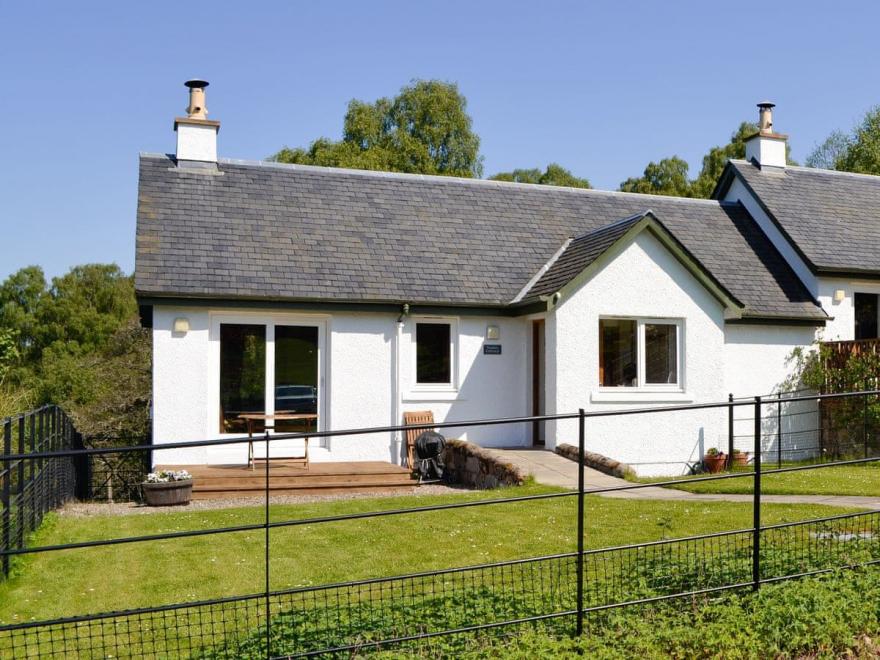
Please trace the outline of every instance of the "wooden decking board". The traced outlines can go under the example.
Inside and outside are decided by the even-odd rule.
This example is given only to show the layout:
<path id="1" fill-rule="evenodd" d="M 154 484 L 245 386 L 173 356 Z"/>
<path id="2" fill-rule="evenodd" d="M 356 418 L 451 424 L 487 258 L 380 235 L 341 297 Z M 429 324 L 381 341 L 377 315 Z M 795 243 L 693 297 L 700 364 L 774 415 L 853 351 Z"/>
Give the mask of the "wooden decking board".
<path id="1" fill-rule="evenodd" d="M 308 468 L 296 461 L 273 460 L 269 462 L 269 490 L 272 495 L 293 495 L 377 492 L 417 487 L 417 482 L 411 478 L 410 471 L 397 465 L 375 461 L 332 463 L 311 463 Z M 260 462 L 252 469 L 245 465 L 158 465 L 155 469 L 176 470 L 185 469 L 193 475 L 193 499 L 201 499 L 257 496 L 265 492 L 265 463 Z"/>

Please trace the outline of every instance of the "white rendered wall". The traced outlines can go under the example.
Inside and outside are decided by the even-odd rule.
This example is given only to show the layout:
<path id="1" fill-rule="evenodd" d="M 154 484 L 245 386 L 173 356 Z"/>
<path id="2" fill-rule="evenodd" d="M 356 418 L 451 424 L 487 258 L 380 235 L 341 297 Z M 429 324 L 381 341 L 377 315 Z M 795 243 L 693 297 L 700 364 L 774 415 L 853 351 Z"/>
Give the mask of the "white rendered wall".
<path id="1" fill-rule="evenodd" d="M 188 160 L 212 162 L 217 162 L 217 136 L 218 130 L 217 126 L 181 123 L 176 126 L 177 136 L 176 156 L 178 160 Z"/>
<path id="2" fill-rule="evenodd" d="M 605 255 L 601 269 L 584 282 L 577 281 L 564 290 L 561 301 L 547 321 L 548 404 L 555 412 L 619 410 L 691 402 L 711 402 L 724 400 L 724 318 L 722 305 L 650 234 L 643 232 L 617 255 Z M 587 419 L 586 428 L 586 448 L 632 465 L 641 475 L 683 474 L 689 462 L 699 461 L 707 447 L 720 445 L 727 418 L 723 411 L 704 410 Z M 635 391 L 631 388 L 599 388 L 598 326 L 600 316 L 668 318 L 683 320 L 683 386 L 680 392 Z M 548 447 L 564 442 L 577 445 L 577 420 L 565 420 L 548 428 Z"/>
<path id="3" fill-rule="evenodd" d="M 153 313 L 153 444 L 200 440 L 216 437 L 216 433 L 208 435 L 209 316 L 207 310 L 155 306 Z M 153 464 L 202 464 L 207 462 L 208 448 L 154 451 Z M 191 328 L 186 334 L 172 332 L 173 322 L 176 317 L 187 317 Z"/>
<path id="4" fill-rule="evenodd" d="M 820 277 L 818 298 L 824 309 L 833 319 L 828 322 L 820 337 L 825 341 L 848 340 L 854 339 L 855 329 L 854 293 L 880 294 L 880 282 L 875 281 Z M 834 294 L 836 290 L 844 290 L 844 299 L 838 303 L 834 299 Z"/>
<path id="5" fill-rule="evenodd" d="M 816 331 L 815 327 L 753 325 L 749 324 L 728 324 L 725 331 L 724 372 L 725 389 L 739 400 L 775 393 L 792 373 L 793 366 L 789 359 L 796 347 L 809 349 L 814 340 Z M 781 447 L 783 460 L 796 460 L 815 455 L 818 445 L 818 407 L 814 401 L 797 401 L 779 404 L 764 404 L 761 409 L 762 444 L 765 460 L 772 460 L 778 456 L 777 449 Z M 735 408 L 734 419 L 735 448 L 754 453 L 754 406 Z M 726 443 L 722 448 L 727 451 Z"/>
<path id="6" fill-rule="evenodd" d="M 530 414 L 530 399 L 531 371 L 529 348 L 531 335 L 530 322 L 521 318 L 507 318 L 462 316 L 448 319 L 458 326 L 457 359 L 458 373 L 454 374 L 455 384 L 453 389 L 420 387 L 415 384 L 415 354 L 414 331 L 418 317 L 407 319 L 404 329 L 404 340 L 402 346 L 402 394 L 404 411 L 431 410 L 436 421 L 453 421 L 524 416 Z M 531 443 L 531 427 L 525 424 L 483 427 L 450 428 L 442 432 L 446 437 L 463 439 L 483 446 L 498 447 L 523 446 Z M 497 344 L 502 346 L 502 355 L 487 355 L 483 353 L 483 344 Z M 488 325 L 499 326 L 500 340 L 485 340 Z"/>
<path id="7" fill-rule="evenodd" d="M 323 324 L 322 430 L 396 425 L 394 364 L 397 315 L 364 313 L 324 314 L 286 314 L 273 310 L 244 312 L 232 310 L 155 306 L 153 315 L 154 367 L 154 443 L 241 437 L 219 433 L 219 344 L 211 331 L 222 318 L 227 322 L 261 323 L 272 317 L 277 322 L 294 324 L 300 319 Z M 449 319 L 457 329 L 454 386 L 443 391 L 428 391 L 414 387 L 414 353 L 412 341 L 416 319 L 406 320 L 401 349 L 402 410 L 431 410 L 438 422 L 528 414 L 530 374 L 528 359 L 529 325 L 525 319 L 462 316 Z M 332 437 L 309 445 L 313 461 L 344 461 L 375 460 L 400 462 L 401 450 L 397 437 L 388 432 L 368 435 Z M 154 464 L 245 463 L 247 452 L 245 444 L 198 449 L 154 451 Z M 526 425 L 444 430 L 446 437 L 458 437 L 489 446 L 523 445 L 531 441 Z M 502 355 L 483 355 L 482 348 L 488 324 L 500 327 L 501 340 L 488 342 L 502 345 Z M 191 329 L 187 334 L 172 333 L 174 318 L 188 317 Z"/>

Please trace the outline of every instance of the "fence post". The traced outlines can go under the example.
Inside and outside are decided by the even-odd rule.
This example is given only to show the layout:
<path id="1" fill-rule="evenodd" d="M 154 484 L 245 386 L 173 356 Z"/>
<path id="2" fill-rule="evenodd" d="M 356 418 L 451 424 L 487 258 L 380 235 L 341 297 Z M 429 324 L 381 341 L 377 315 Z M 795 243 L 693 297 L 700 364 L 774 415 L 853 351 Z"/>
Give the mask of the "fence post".
<path id="1" fill-rule="evenodd" d="M 753 589 L 757 591 L 760 587 L 761 574 L 760 567 L 761 500 L 761 397 L 756 395 L 754 407 L 754 455 L 755 453 L 753 496 L 753 563 L 752 569 L 753 575 Z"/>
<path id="2" fill-rule="evenodd" d="M 2 550 L 10 550 L 11 533 L 10 526 L 11 522 L 10 509 L 10 491 L 12 471 L 12 466 L 10 462 L 4 460 L 2 467 L 4 472 L 2 494 L 2 532 L 3 536 L 2 543 Z M 3 420 L 3 452 L 5 457 L 8 457 L 12 452 L 11 438 L 12 422 L 10 418 Z M 9 555 L 3 555 L 2 564 L 2 568 L 4 577 L 8 577 L 9 571 Z"/>
<path id="3" fill-rule="evenodd" d="M 782 425 L 781 402 L 781 393 L 777 393 L 777 468 L 782 468 L 782 444 L 783 440 Z"/>
<path id="4" fill-rule="evenodd" d="M 16 490 L 16 509 L 17 537 L 18 547 L 23 547 L 25 533 L 24 532 L 24 519 L 22 502 L 24 495 L 25 471 L 25 459 L 19 459 L 18 464 L 18 478 Z M 18 454 L 25 454 L 25 444 L 26 432 L 25 415 L 20 415 L 18 419 Z"/>
<path id="5" fill-rule="evenodd" d="M 584 587 L 584 474 L 585 452 L 585 413 L 583 407 L 579 411 L 578 449 L 579 453 L 578 493 L 577 512 L 578 517 L 577 522 L 577 597 L 576 633 L 579 637 L 583 633 Z"/>
<path id="6" fill-rule="evenodd" d="M 729 405 L 728 408 L 728 467 L 732 469 L 733 463 L 733 458 L 735 446 L 734 445 L 734 408 L 733 404 L 734 398 L 733 393 L 729 393 L 728 398 Z"/>
<path id="7" fill-rule="evenodd" d="M 868 448 L 868 396 L 866 392 L 863 396 L 863 422 L 864 458 L 868 458 L 869 451 Z"/>
<path id="8" fill-rule="evenodd" d="M 270 649 L 271 647 L 271 626 L 270 603 L 270 504 L 269 442 L 270 436 L 268 424 L 265 429 L 265 436 L 266 454 L 264 463 L 265 465 L 265 523 L 264 527 L 265 531 L 265 591 L 266 629 L 265 651 L 267 660 L 271 657 Z"/>

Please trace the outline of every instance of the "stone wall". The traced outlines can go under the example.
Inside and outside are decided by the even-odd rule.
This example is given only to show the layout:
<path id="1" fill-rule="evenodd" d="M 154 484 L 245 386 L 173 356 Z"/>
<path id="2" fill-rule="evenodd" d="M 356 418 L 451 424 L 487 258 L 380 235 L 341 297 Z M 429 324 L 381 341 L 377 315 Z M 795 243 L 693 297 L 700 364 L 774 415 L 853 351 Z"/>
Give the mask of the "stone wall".
<path id="1" fill-rule="evenodd" d="M 444 460 L 450 482 L 464 485 L 471 488 L 486 489 L 502 486 L 522 485 L 526 476 L 518 469 L 511 464 L 502 462 L 478 446 L 462 440 L 447 440 L 444 452 Z"/>
<path id="2" fill-rule="evenodd" d="M 594 452 L 585 451 L 584 462 L 586 466 L 597 470 L 606 474 L 620 478 L 624 478 L 635 476 L 635 471 L 628 465 Z M 556 447 L 556 452 L 564 457 L 577 462 L 578 460 L 578 447 L 568 444 L 561 444 Z"/>

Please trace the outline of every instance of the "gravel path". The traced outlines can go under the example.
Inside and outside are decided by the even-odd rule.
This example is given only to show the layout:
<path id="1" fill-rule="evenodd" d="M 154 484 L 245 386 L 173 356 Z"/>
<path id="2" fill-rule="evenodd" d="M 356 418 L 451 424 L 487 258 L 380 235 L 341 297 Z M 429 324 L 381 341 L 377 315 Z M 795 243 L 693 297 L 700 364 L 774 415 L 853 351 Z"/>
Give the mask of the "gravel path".
<path id="1" fill-rule="evenodd" d="M 222 499 L 194 500 L 187 506 L 151 507 L 136 503 L 70 502 L 56 512 L 62 516 L 82 517 L 104 515 L 147 515 L 156 513 L 198 511 L 255 506 L 262 506 L 265 500 L 261 497 L 243 497 Z M 279 495 L 270 497 L 271 504 L 297 504 L 381 497 L 410 498 L 431 495 L 459 494 L 473 492 L 468 489 L 436 484 L 427 484 L 404 491 L 400 489 L 365 493 L 321 495 Z"/>

